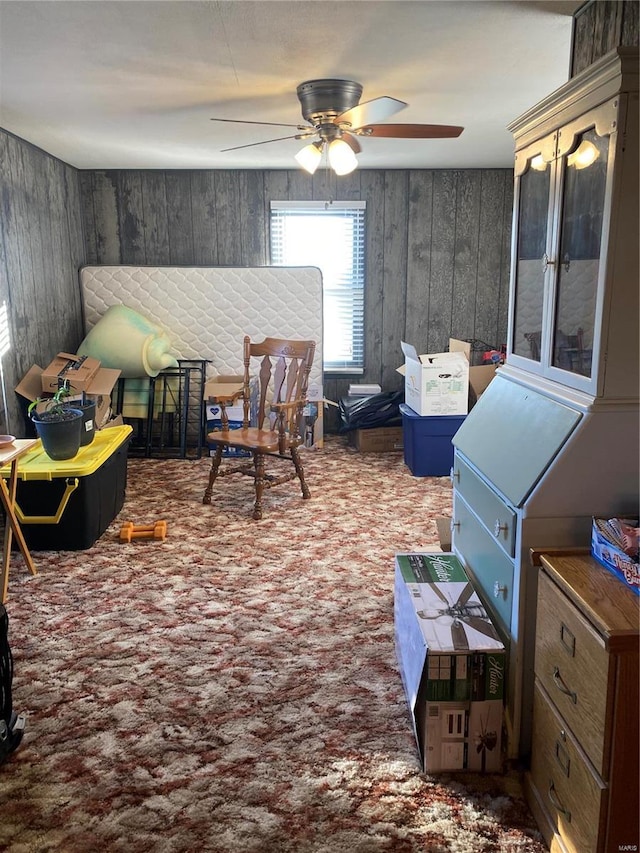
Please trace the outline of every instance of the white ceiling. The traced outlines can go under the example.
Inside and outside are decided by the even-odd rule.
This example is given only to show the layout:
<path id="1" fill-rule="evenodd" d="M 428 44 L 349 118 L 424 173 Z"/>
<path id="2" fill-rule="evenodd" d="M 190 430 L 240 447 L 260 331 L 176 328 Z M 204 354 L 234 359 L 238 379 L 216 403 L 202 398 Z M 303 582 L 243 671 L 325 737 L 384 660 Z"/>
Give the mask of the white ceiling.
<path id="1" fill-rule="evenodd" d="M 223 0 L 216 2 L 181 0 L 0 0 L 0 126 L 78 168 L 230 168 L 295 168 L 294 155 L 304 143 L 292 139 L 222 154 L 219 149 L 288 135 L 296 129 L 210 122 L 210 116 L 296 124 L 303 122 L 295 87 L 303 81 L 324 77 L 353 79 L 363 84 L 362 102 L 387 94 L 410 104 L 388 122 L 459 124 L 466 128 L 457 140 L 363 139 L 360 168 L 451 168 L 510 167 L 513 161 L 513 141 L 506 125 L 568 79 L 572 17 L 580 2 L 417 0 L 310 0 Z"/>

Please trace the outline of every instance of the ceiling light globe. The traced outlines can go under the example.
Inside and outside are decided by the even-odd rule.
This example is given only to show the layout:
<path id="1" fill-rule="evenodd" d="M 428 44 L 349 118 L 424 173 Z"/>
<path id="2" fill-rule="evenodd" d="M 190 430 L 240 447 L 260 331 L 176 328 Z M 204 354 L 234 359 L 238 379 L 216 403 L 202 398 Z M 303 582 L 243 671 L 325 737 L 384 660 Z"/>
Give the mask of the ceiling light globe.
<path id="1" fill-rule="evenodd" d="M 358 164 L 357 159 L 355 154 L 348 144 L 343 139 L 335 139 L 330 144 L 328 150 L 328 157 L 330 165 L 337 175 L 341 176 L 349 174 L 355 170 Z"/>
<path id="2" fill-rule="evenodd" d="M 302 168 L 310 174 L 313 175 L 319 166 L 321 159 L 321 147 L 318 147 L 318 143 L 313 143 L 304 147 L 295 155 L 295 159 Z"/>

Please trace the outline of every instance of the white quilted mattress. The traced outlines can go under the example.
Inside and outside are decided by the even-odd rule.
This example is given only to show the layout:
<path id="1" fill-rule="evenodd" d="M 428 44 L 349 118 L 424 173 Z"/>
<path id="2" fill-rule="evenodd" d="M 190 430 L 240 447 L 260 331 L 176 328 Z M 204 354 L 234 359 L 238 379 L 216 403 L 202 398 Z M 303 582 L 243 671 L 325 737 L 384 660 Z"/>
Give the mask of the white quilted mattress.
<path id="1" fill-rule="evenodd" d="M 243 373 L 243 339 L 246 334 L 256 340 L 271 337 L 316 340 L 316 348 L 309 386 L 309 399 L 320 401 L 323 397 L 323 312 L 321 271 L 314 267 L 232 267 L 123 266 L 85 266 L 79 271 L 86 333 L 97 323 L 109 307 L 123 303 L 163 328 L 169 336 L 172 346 L 170 353 L 178 359 L 208 360 L 207 375 Z M 321 447 L 323 443 L 323 406 L 318 402 L 317 420 L 314 427 L 314 446 Z"/>
<path id="2" fill-rule="evenodd" d="M 316 353 L 310 379 L 314 397 L 322 398 L 322 367 L 323 313 L 321 272 L 314 267 L 237 267 L 119 266 L 85 266 L 79 272 L 85 320 L 85 333 L 90 330 L 111 305 L 122 304 L 130 307 L 165 329 L 172 343 L 171 354 L 180 359 L 209 359 L 208 375 L 242 373 L 243 337 L 248 335 L 257 340 L 270 336 L 285 338 L 312 339 L 316 341 Z"/>
<path id="3" fill-rule="evenodd" d="M 566 335 L 575 335 L 581 326 L 585 331 L 584 347 L 589 348 L 593 346 L 593 319 L 595 315 L 596 283 L 598 274 L 598 260 L 572 260 L 568 272 L 562 266 L 562 318 L 560 331 Z M 517 316 L 518 322 L 515 332 L 514 350 L 528 358 L 530 354 L 530 346 L 524 337 L 525 333 L 541 332 L 542 295 L 540 290 L 542 263 L 540 259 L 519 261 L 518 272 L 518 291 Z"/>

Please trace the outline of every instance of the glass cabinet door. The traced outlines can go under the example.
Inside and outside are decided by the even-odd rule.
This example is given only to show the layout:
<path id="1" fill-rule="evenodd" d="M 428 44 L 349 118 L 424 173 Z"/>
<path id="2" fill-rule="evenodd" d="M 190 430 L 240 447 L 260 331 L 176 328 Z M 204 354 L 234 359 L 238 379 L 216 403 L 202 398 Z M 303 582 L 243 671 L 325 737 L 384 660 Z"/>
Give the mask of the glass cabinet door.
<path id="1" fill-rule="evenodd" d="M 638 382 L 637 334 L 638 264 L 637 244 L 638 134 L 637 55 L 630 55 L 622 77 L 623 56 L 614 52 L 593 77 L 570 82 L 513 124 L 516 146 L 514 168 L 514 203 L 511 254 L 507 355 L 503 372 L 588 406 L 598 398 L 634 400 Z M 615 86 L 624 86 L 624 91 L 614 95 L 613 70 L 616 74 Z"/>
<path id="2" fill-rule="evenodd" d="M 517 229 L 515 263 L 515 278 L 511 348 L 513 354 L 540 363 L 541 359 L 546 268 L 545 263 L 548 248 L 552 162 L 547 162 L 542 153 L 542 147 L 525 152 L 522 160 L 523 170 L 518 176 L 517 197 Z"/>
<path id="3" fill-rule="evenodd" d="M 557 266 L 551 360 L 552 366 L 585 377 L 591 377 L 596 314 L 596 308 L 610 136 L 600 137 L 593 128 L 577 135 L 572 151 L 562 159 L 562 200 Z"/>

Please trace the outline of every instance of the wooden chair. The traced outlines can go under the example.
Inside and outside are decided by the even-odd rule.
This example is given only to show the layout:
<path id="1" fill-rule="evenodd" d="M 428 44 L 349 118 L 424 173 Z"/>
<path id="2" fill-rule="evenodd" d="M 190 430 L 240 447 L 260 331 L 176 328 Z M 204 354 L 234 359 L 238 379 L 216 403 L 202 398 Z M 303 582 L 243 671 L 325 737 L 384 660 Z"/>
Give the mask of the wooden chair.
<path id="1" fill-rule="evenodd" d="M 315 342 L 267 338 L 260 343 L 252 343 L 247 335 L 244 339 L 244 375 L 242 392 L 211 399 L 221 407 L 222 429 L 208 434 L 208 440 L 215 448 L 209 479 L 203 498 L 203 504 L 210 504 L 213 486 L 217 477 L 238 473 L 253 477 L 255 482 L 255 499 L 253 519 L 262 519 L 262 501 L 264 490 L 298 477 L 301 485 L 303 500 L 310 497 L 298 449 L 304 440 L 304 410 L 307 400 L 308 379 L 315 352 Z M 243 423 L 241 428 L 230 429 L 226 408 L 241 396 L 243 401 Z M 265 457 L 291 462 L 293 468 L 276 476 L 265 471 Z M 252 389 L 251 367 L 256 364 L 255 359 L 259 360 L 257 399 L 257 424 L 251 426 L 252 390 L 255 397 L 255 381 Z M 253 459 L 236 460 L 221 466 L 224 449 L 228 447 L 248 451 Z"/>

